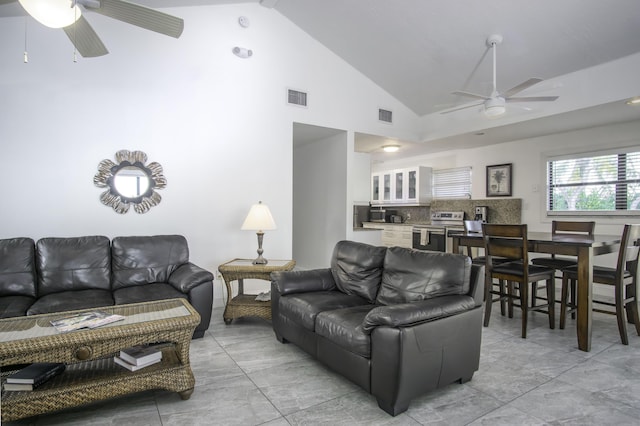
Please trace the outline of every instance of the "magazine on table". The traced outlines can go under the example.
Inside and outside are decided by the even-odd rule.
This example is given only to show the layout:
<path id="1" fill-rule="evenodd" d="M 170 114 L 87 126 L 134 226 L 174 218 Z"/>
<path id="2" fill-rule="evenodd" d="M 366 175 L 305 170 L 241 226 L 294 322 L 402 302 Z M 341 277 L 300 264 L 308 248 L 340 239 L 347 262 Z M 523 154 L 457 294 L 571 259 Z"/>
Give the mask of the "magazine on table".
<path id="1" fill-rule="evenodd" d="M 78 314 L 68 317 L 50 321 L 50 322 L 59 332 L 67 332 L 85 328 L 91 329 L 122 320 L 126 317 L 116 314 L 111 314 L 101 311 L 94 311 L 85 313 Z"/>

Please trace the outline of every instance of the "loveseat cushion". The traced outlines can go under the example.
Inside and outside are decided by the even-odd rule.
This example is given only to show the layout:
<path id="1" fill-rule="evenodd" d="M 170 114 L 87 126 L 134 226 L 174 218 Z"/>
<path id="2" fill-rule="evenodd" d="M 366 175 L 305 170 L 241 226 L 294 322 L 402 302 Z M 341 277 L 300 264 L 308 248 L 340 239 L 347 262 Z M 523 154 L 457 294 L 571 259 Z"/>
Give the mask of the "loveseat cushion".
<path id="1" fill-rule="evenodd" d="M 165 283 L 169 281 L 169 276 L 180 266 L 189 262 L 189 253 L 186 239 L 180 235 L 159 235 L 157 236 L 141 236 L 115 237 L 112 241 L 113 275 L 113 289 L 116 290 L 120 288 L 155 283 Z"/>
<path id="2" fill-rule="evenodd" d="M 439 296 L 468 294 L 470 287 L 471 261 L 469 257 L 461 254 L 421 251 L 398 247 L 389 247 L 386 252 L 381 287 L 376 300 L 377 304 L 386 305 L 405 303 L 433 298 Z"/>
<path id="3" fill-rule="evenodd" d="M 13 317 L 22 316 L 26 315 L 28 308 L 34 303 L 35 299 L 34 297 L 24 296 L 16 295 L 18 296 L 13 296 L 9 295 L 0 297 L 0 318 L 8 318 Z"/>
<path id="4" fill-rule="evenodd" d="M 111 268 L 110 243 L 108 238 L 104 236 L 85 236 L 70 238 L 44 238 L 39 240 L 36 245 L 36 264 L 38 272 L 38 297 L 49 294 L 77 290 L 93 289 L 110 290 L 111 286 Z"/>
<path id="5" fill-rule="evenodd" d="M 27 315 L 32 315 L 81 309 L 97 308 L 114 305 L 114 301 L 110 290 L 92 289 L 76 290 L 47 294 L 41 297 L 28 309 Z"/>
<path id="6" fill-rule="evenodd" d="M 116 305 L 149 301 L 156 300 L 162 300 L 174 298 L 187 298 L 187 295 L 175 289 L 172 285 L 163 283 L 155 283 L 142 286 L 135 286 L 120 288 L 113 291 L 113 297 Z"/>
<path id="7" fill-rule="evenodd" d="M 387 326 L 391 327 L 410 326 L 418 323 L 435 320 L 453 315 L 473 309 L 477 306 L 473 297 L 466 295 L 454 295 L 452 296 L 443 296 L 421 301 L 409 303 L 375 307 L 367 313 L 363 320 L 362 327 L 365 333 L 369 334 L 376 326 Z"/>
<path id="8" fill-rule="evenodd" d="M 334 249 L 331 261 L 331 269 L 336 285 L 342 292 L 359 296 L 367 300 L 368 302 L 373 303 L 380 287 L 382 273 L 382 269 L 385 257 L 386 247 L 378 247 L 362 243 L 351 241 L 341 241 L 336 244 Z"/>
<path id="9" fill-rule="evenodd" d="M 370 359 L 371 349 L 370 337 L 369 333 L 365 333 L 362 327 L 363 319 L 376 306 L 368 304 L 359 306 L 326 311 L 319 313 L 316 320 L 316 334 L 322 336 L 344 349 L 348 351 Z"/>
<path id="10" fill-rule="evenodd" d="M 279 298 L 279 309 L 280 315 L 286 318 L 310 331 L 315 331 L 316 322 L 316 318 L 319 313 L 324 311 L 356 306 L 369 305 L 367 301 L 356 295 L 348 295 L 338 291 L 320 291 L 318 292 L 294 294 Z"/>
<path id="11" fill-rule="evenodd" d="M 29 238 L 14 238 L 0 240 L 0 296 L 18 296 L 36 297 L 35 253 L 34 241 Z"/>

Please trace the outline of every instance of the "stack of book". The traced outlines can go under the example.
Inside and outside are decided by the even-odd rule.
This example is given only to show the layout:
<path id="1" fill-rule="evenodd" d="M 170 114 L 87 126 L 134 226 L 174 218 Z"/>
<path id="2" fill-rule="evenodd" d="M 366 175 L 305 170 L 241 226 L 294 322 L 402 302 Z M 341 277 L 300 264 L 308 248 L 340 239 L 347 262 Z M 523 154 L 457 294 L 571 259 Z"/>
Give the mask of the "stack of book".
<path id="1" fill-rule="evenodd" d="M 162 353 L 159 347 L 146 345 L 140 345 L 120 350 L 119 356 L 114 357 L 114 362 L 131 371 L 136 371 L 143 368 L 157 363 L 162 360 Z"/>
<path id="2" fill-rule="evenodd" d="M 63 372 L 66 366 L 62 363 L 34 363 L 8 376 L 4 385 L 4 390 L 9 391 L 31 391 L 53 377 Z"/>

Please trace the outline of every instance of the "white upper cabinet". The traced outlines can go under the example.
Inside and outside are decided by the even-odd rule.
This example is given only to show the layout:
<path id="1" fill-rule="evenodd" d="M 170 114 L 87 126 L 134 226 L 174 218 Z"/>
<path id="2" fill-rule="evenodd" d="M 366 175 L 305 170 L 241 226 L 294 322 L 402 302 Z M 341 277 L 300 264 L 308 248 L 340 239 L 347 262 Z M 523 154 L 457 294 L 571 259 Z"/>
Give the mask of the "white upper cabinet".
<path id="1" fill-rule="evenodd" d="M 371 177 L 371 205 L 429 205 L 432 198 L 432 169 L 428 167 L 417 166 L 408 168 L 373 173 Z"/>

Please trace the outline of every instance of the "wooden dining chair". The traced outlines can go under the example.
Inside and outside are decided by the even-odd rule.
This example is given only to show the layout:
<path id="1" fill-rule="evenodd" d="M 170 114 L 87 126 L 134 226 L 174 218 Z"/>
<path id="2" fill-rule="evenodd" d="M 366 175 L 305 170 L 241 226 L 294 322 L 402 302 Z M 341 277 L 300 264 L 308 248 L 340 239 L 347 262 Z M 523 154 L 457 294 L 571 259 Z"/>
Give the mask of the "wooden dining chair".
<path id="1" fill-rule="evenodd" d="M 625 309 L 629 321 L 635 324 L 636 332 L 640 337 L 640 321 L 638 307 L 638 292 L 640 287 L 638 281 L 640 264 L 639 260 L 640 254 L 640 224 L 627 224 L 624 228 L 621 241 L 616 268 L 593 266 L 593 283 L 614 286 L 614 302 L 594 298 L 593 303 L 615 307 L 615 312 L 608 310 L 592 308 L 597 312 L 617 315 L 618 327 L 622 343 L 628 346 L 628 339 L 625 318 Z M 569 286 L 574 294 L 577 280 L 577 265 L 563 269 L 563 274 L 561 298 L 561 309 L 560 328 L 564 330 L 567 310 L 574 311 L 578 308 L 575 301 L 567 301 Z"/>
<path id="2" fill-rule="evenodd" d="M 513 306 L 519 306 L 522 311 L 522 338 L 526 338 L 528 315 L 530 311 L 543 311 L 548 315 L 550 328 L 555 329 L 555 317 L 554 313 L 555 299 L 554 269 L 536 265 L 529 264 L 528 255 L 527 225 L 501 225 L 484 223 L 483 228 L 483 236 L 486 260 L 485 265 L 485 309 L 484 326 L 488 327 L 491 313 L 491 306 L 495 300 L 508 300 L 509 316 L 512 317 Z M 529 284 L 546 281 L 547 297 L 547 303 L 543 305 L 529 306 Z M 506 295 L 502 288 L 494 290 L 493 279 L 507 281 L 507 288 Z M 509 259 L 507 263 L 495 263 L 491 260 L 494 256 Z M 514 283 L 518 284 L 518 295 L 515 294 Z M 500 297 L 496 299 L 492 298 L 496 293 Z"/>
<path id="3" fill-rule="evenodd" d="M 552 236 L 567 235 L 581 235 L 593 237 L 595 226 L 595 221 L 558 221 L 554 220 L 552 223 Z M 577 265 L 577 258 L 570 256 L 557 256 L 554 254 L 544 257 L 533 258 L 531 262 L 535 265 L 543 266 L 554 269 L 556 272 L 555 278 L 562 279 L 562 270 Z M 535 307 L 536 300 L 546 300 L 546 297 L 537 295 L 539 289 L 535 283 L 532 290 L 533 296 L 532 303 Z M 572 291 L 570 295 L 571 301 L 575 306 L 575 292 Z M 572 312 L 572 318 L 575 318 L 575 312 Z"/>

